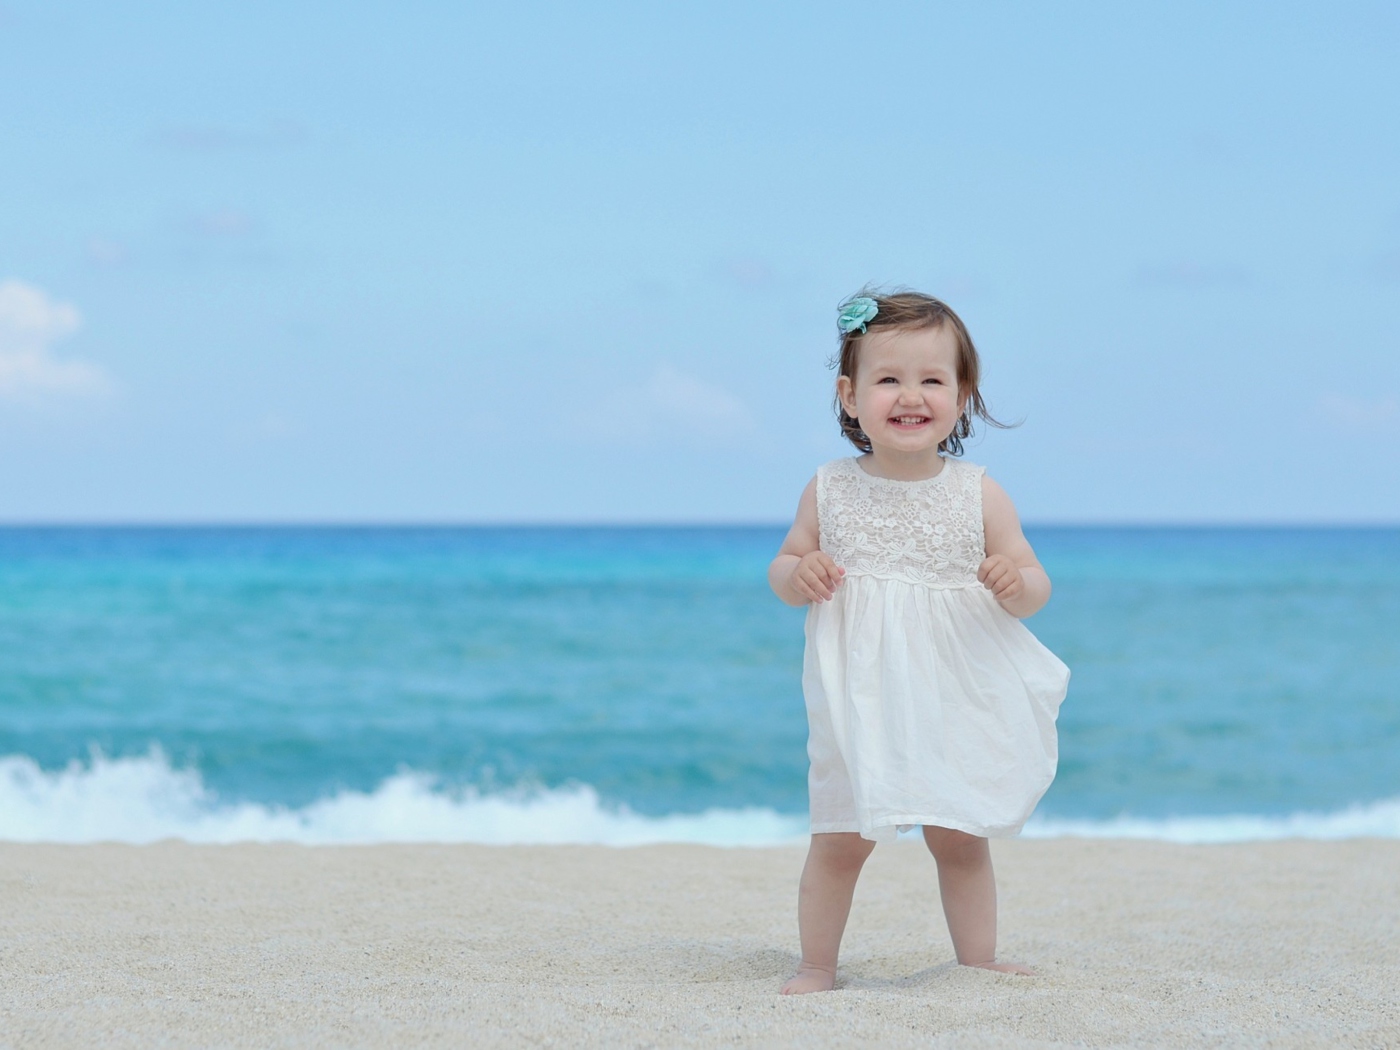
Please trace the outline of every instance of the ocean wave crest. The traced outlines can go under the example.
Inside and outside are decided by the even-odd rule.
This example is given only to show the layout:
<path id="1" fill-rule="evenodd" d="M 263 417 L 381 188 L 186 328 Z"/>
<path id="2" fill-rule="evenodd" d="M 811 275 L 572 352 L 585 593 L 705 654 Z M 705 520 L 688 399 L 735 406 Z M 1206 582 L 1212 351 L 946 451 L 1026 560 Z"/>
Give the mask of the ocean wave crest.
<path id="1" fill-rule="evenodd" d="M 76 759 L 60 770 L 47 771 L 23 754 L 0 757 L 0 841 L 75 843 L 108 842 L 146 843 L 174 837 L 196 843 L 293 841 L 308 844 L 440 843 L 523 844 L 597 844 L 620 846 L 675 842 L 731 846 L 761 846 L 800 842 L 806 834 L 807 819 L 756 807 L 653 817 L 605 804 L 589 785 L 534 790 L 525 788 L 486 794 L 474 788 L 448 789 L 433 775 L 407 770 L 386 778 L 371 792 L 345 790 L 298 808 L 249 802 L 224 803 L 205 785 L 198 769 L 173 767 L 161 749 L 153 749 L 145 756 L 110 758 L 95 750 L 87 764 Z"/>
<path id="2" fill-rule="evenodd" d="M 142 756 L 110 758 L 95 750 L 86 763 L 75 759 L 62 769 L 46 770 L 27 755 L 0 756 L 0 841 L 69 843 L 122 842 L 138 844 L 173 838 L 199 843 L 292 841 L 307 844 L 439 843 L 640 845 L 658 843 L 690 843 L 732 847 L 793 844 L 805 841 L 807 818 L 759 807 L 652 816 L 604 803 L 590 785 L 484 792 L 475 788 L 450 788 L 430 774 L 405 769 L 367 792 L 344 790 L 299 808 L 251 802 L 224 802 L 205 784 L 197 768 L 176 768 L 158 747 Z M 1400 797 L 1357 805 L 1333 812 L 1270 816 L 1249 814 L 1088 820 L 1036 816 L 1025 828 L 1024 837 L 1136 838 L 1183 843 L 1218 843 L 1298 838 L 1324 840 L 1364 837 L 1400 838 Z"/>
<path id="3" fill-rule="evenodd" d="M 1202 816 L 1178 816 L 1148 819 L 1123 816 L 1105 820 L 1034 818 L 1025 826 L 1022 835 L 1029 838 L 1069 837 L 1146 839 L 1187 844 L 1204 844 L 1292 839 L 1334 840 L 1354 838 L 1400 838 L 1400 797 L 1346 807 L 1332 812 L 1300 812 L 1284 815 L 1233 814 Z"/>

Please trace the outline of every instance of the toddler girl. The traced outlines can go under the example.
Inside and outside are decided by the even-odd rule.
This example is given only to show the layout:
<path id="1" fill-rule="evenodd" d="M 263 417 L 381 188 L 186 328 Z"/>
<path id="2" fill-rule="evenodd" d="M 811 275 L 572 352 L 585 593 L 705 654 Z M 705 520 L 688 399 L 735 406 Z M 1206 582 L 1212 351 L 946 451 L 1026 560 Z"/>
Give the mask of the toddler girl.
<path id="1" fill-rule="evenodd" d="M 875 842 L 918 824 L 936 861 L 943 908 L 959 964 L 1029 974 L 1027 966 L 996 960 L 996 895 L 987 837 L 1016 835 L 1053 779 L 1057 758 L 1055 719 L 1070 677 L 1068 669 L 1019 622 L 1046 604 L 1051 583 L 1023 534 L 1012 501 L 979 467 L 957 460 L 976 416 L 994 424 L 979 393 L 979 358 L 963 322 L 942 301 L 916 293 L 858 295 L 843 306 L 835 406 L 843 433 L 863 455 L 823 464 L 802 495 L 794 523 L 769 571 L 771 587 L 788 605 L 808 604 L 803 684 L 809 723 L 811 843 L 799 890 L 800 968 L 781 990 L 786 994 L 831 990 L 856 879 Z"/>

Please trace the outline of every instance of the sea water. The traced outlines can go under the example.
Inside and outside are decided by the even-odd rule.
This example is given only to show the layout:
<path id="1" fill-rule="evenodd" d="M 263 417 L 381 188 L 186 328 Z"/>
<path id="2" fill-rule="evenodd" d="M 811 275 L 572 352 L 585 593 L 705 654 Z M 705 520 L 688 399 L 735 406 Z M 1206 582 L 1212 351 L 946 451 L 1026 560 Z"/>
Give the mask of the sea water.
<path id="1" fill-rule="evenodd" d="M 9 528 L 0 529 L 0 839 L 27 841 L 290 840 L 309 842 L 445 841 L 757 844 L 800 840 L 805 830 L 805 721 L 800 685 L 803 611 L 785 607 L 768 591 L 765 573 L 782 528 Z M 1193 842 L 1275 837 L 1400 836 L 1400 529 L 1039 528 L 1028 532 L 1056 585 L 1051 604 L 1027 624 L 1074 672 L 1060 719 L 1060 772 L 1026 833 L 1146 836 Z"/>

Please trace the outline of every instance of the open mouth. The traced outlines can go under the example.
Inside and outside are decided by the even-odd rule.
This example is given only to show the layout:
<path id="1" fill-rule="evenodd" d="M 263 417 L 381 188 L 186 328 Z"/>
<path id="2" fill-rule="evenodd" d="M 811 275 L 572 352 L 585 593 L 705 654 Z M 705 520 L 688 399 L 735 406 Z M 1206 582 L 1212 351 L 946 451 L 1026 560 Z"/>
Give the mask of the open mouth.
<path id="1" fill-rule="evenodd" d="M 930 422 L 930 417 L 915 415 L 910 416 L 905 416 L 891 417 L 890 422 L 897 426 L 911 427 L 924 425 Z"/>

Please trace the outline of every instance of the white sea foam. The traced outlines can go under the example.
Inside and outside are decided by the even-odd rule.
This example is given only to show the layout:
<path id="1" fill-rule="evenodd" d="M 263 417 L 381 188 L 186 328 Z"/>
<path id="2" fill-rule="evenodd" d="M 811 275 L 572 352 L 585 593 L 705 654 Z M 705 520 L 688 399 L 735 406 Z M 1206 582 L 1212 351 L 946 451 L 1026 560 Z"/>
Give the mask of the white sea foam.
<path id="1" fill-rule="evenodd" d="M 1155 819 L 1148 819 L 1125 816 L 1098 821 L 1046 818 L 1032 818 L 1023 831 L 1023 836 L 1040 838 L 1057 837 L 1123 838 L 1199 844 L 1294 839 L 1332 840 L 1367 837 L 1400 839 L 1400 797 L 1351 806 L 1333 812 L 1300 812 L 1279 816 L 1244 814 L 1201 816 L 1177 816 Z"/>
<path id="2" fill-rule="evenodd" d="M 490 844 L 603 844 L 617 846 L 678 842 L 733 846 L 762 846 L 803 840 L 806 819 L 756 807 L 654 817 L 603 804 L 594 788 L 584 785 L 547 790 L 519 789 L 486 795 L 475 789 L 447 790 L 431 775 L 406 770 L 384 780 L 371 792 L 343 791 L 296 809 L 248 802 L 224 803 L 204 784 L 198 770 L 175 768 L 158 748 L 141 757 L 109 758 L 95 751 L 89 762 L 72 761 L 63 770 L 45 771 L 28 756 L 0 756 L 0 840 L 75 843 L 106 841 L 141 843 L 176 837 L 190 842 L 293 841 L 311 844 L 363 844 L 387 842 L 468 842 Z"/>
<path id="3" fill-rule="evenodd" d="M 516 844 L 601 844 L 617 846 L 680 842 L 727 846 L 759 846 L 803 842 L 807 819 L 758 807 L 652 817 L 604 803 L 590 786 L 495 792 L 447 788 L 430 775 L 407 770 L 385 779 L 371 792 L 344 791 L 297 808 L 246 802 L 223 802 L 204 783 L 197 769 L 174 767 L 160 750 L 141 757 L 109 758 L 95 751 L 88 762 L 74 761 L 61 770 L 44 770 L 27 755 L 0 756 L 0 841 L 78 843 L 108 841 L 143 843 L 172 837 L 192 842 L 292 841 L 310 844 L 363 844 L 393 842 Z M 1091 821 L 1034 818 L 1025 831 L 1026 837 L 1110 837 L 1200 843 L 1281 839 L 1400 838 L 1400 797 L 1327 813 L 1301 813 L 1279 817 L 1249 815 Z"/>

